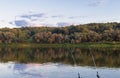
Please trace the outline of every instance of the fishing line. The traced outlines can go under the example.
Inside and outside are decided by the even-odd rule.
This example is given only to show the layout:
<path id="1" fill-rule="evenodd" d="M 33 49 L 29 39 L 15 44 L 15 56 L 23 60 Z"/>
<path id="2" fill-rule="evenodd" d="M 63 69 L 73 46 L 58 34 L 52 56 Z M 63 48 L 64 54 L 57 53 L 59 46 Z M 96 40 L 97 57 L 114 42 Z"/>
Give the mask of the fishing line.
<path id="1" fill-rule="evenodd" d="M 93 64 L 94 64 L 97 75 L 96 74 L 97 78 L 100 78 L 97 68 L 97 66 L 95 62 L 95 59 L 92 52 L 90 48 L 89 47 L 91 57 L 92 57 Z"/>
<path id="2" fill-rule="evenodd" d="M 73 49 L 70 48 L 70 53 L 74 63 L 74 66 L 77 66 L 76 60 L 73 54 Z M 79 71 L 78 74 L 78 78 L 82 78 L 80 75 Z"/>

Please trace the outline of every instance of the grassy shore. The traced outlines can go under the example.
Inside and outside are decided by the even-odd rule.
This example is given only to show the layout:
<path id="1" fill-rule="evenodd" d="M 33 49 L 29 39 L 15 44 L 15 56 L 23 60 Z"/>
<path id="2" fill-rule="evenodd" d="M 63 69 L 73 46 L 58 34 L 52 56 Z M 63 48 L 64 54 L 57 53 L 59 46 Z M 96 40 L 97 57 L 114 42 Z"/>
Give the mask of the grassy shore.
<path id="1" fill-rule="evenodd" d="M 0 47 L 6 47 L 19 48 L 19 47 L 22 48 L 27 48 L 31 47 L 35 48 L 34 47 L 36 48 L 39 47 L 37 48 L 42 47 L 53 47 L 58 48 L 56 47 L 60 48 L 59 47 L 63 48 L 61 47 L 66 48 L 76 47 L 85 48 L 90 48 L 88 47 L 93 48 L 109 48 L 113 47 L 120 48 L 120 42 L 108 42 L 104 43 L 98 42 L 100 43 L 87 43 L 73 44 L 44 44 L 30 43 L 19 43 L 5 44 L 0 44 Z"/>

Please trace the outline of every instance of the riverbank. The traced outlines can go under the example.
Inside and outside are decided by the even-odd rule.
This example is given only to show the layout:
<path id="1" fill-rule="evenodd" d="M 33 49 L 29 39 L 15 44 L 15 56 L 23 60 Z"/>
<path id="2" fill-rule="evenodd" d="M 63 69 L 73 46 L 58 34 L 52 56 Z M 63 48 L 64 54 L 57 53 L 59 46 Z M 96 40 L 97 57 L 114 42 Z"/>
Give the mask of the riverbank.
<path id="1" fill-rule="evenodd" d="M 113 47 L 120 48 L 120 42 L 108 42 L 104 43 L 98 42 L 100 43 L 88 43 L 74 44 L 44 44 L 30 43 L 19 43 L 5 44 L 0 44 L 0 47 L 7 47 L 18 48 L 16 47 L 20 48 L 18 47 L 23 48 L 25 48 L 34 47 L 32 48 L 37 47 L 35 48 L 39 47 L 37 48 L 42 47 L 49 47 L 58 48 L 56 47 L 60 48 L 59 47 L 63 48 L 61 47 L 66 48 L 76 47 L 85 48 L 90 48 L 88 47 L 93 48 L 109 48 Z"/>

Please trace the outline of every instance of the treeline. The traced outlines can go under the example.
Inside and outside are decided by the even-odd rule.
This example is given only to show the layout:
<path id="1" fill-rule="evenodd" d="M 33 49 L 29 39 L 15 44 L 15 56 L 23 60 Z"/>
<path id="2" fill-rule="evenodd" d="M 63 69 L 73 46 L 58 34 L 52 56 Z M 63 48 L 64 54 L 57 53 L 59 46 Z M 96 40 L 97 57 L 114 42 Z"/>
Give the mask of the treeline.
<path id="1" fill-rule="evenodd" d="M 25 42 L 34 43 L 74 43 L 91 42 L 119 42 L 120 40 L 120 23 L 90 23 L 92 24 L 77 25 L 75 26 L 73 25 L 65 27 L 29 27 L 15 28 L 11 29 L 7 28 L 0 29 L 0 43 L 27 43 Z"/>

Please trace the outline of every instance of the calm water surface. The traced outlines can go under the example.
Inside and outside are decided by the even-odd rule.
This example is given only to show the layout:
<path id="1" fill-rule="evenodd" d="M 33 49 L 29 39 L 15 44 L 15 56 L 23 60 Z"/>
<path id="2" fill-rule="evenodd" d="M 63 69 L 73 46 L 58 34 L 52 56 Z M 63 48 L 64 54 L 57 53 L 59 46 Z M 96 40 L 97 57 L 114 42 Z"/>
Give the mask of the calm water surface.
<path id="1" fill-rule="evenodd" d="M 18 48 L 16 49 L 12 48 L 0 48 L 0 78 L 79 78 L 78 76 L 78 72 L 82 78 L 120 78 L 120 49 L 114 48 L 93 49 L 89 49 L 73 48 L 68 49 L 58 48 Z M 98 71 L 98 75 L 97 73 Z"/>

